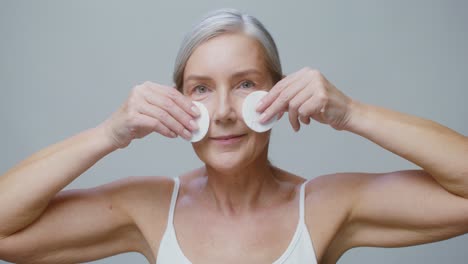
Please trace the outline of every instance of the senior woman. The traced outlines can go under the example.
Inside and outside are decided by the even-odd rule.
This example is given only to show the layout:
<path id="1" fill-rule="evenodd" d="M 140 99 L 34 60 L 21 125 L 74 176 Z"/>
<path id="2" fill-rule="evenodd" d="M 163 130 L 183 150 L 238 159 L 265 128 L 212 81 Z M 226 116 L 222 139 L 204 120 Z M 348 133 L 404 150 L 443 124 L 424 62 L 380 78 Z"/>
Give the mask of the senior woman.
<path id="1" fill-rule="evenodd" d="M 254 17 L 232 10 L 218 10 L 201 21 L 185 38 L 176 61 L 174 80 L 177 89 L 149 82 L 136 86 L 125 103 L 110 117 L 101 124 L 38 152 L 13 168 L 0 178 L 0 259 L 21 263 L 72 263 L 90 261 L 125 252 L 140 252 L 152 263 L 335 263 L 347 249 L 360 246 L 399 247 L 438 241 L 466 233 L 468 228 L 468 141 L 466 137 L 434 122 L 353 100 L 341 92 L 318 71 L 307 68 L 283 77 L 276 47 L 269 33 Z M 269 91 L 259 104 L 257 110 L 262 116 L 262 123 L 286 112 L 295 131 L 314 120 L 336 129 L 355 133 L 420 166 L 422 170 L 409 170 L 386 173 L 339 173 L 317 177 L 309 181 L 274 166 L 268 160 L 268 147 L 270 132 L 257 133 L 247 127 L 240 109 L 249 93 L 260 90 Z M 129 145 L 133 140 L 155 132 L 170 138 L 179 136 L 189 140 L 198 127 L 195 121 L 199 114 L 193 100 L 202 103 L 208 110 L 210 120 L 208 133 L 202 140 L 192 144 L 195 152 L 205 165 L 174 179 L 166 176 L 130 177 L 90 189 L 60 191 L 108 153 Z"/>

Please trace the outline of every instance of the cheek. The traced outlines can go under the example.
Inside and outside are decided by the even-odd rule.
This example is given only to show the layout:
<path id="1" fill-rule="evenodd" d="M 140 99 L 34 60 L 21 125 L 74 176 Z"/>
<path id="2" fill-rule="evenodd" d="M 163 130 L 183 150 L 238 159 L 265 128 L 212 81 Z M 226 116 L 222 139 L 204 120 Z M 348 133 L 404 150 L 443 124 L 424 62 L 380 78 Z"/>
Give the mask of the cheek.
<path id="1" fill-rule="evenodd" d="M 270 134 L 269 132 L 261 133 L 256 133 L 252 131 L 249 137 L 249 147 L 253 149 L 255 152 L 259 152 L 263 151 L 263 150 L 268 143 Z"/>

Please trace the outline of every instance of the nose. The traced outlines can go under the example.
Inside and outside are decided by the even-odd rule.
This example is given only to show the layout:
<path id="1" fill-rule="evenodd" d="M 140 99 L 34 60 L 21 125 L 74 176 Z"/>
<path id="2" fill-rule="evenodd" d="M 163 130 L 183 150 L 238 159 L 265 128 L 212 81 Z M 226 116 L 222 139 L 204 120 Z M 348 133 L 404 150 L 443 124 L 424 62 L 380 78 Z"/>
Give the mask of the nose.
<path id="1" fill-rule="evenodd" d="M 235 123 L 237 119 L 237 116 L 235 106 L 234 98 L 232 97 L 228 91 L 224 91 L 220 90 L 217 95 L 215 107 L 213 114 L 213 118 L 214 122 L 219 123 Z"/>

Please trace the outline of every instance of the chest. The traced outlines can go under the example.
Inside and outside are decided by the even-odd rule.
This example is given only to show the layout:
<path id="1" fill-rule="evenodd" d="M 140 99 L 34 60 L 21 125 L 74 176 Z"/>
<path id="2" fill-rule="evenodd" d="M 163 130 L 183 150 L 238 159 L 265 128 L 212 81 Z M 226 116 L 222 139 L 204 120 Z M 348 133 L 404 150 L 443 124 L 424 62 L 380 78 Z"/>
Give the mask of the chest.
<path id="1" fill-rule="evenodd" d="M 275 210 L 275 212 L 262 212 L 241 218 L 225 216 L 221 216 L 205 211 L 202 215 L 199 210 L 188 209 L 181 206 L 175 215 L 174 222 L 174 226 L 180 248 L 186 257 L 193 263 L 235 263 L 272 263 L 278 259 L 286 250 L 289 246 L 298 226 L 298 216 L 299 212 L 297 207 L 285 205 L 283 210 Z M 284 214 L 285 211 L 289 213 Z"/>
<path id="2" fill-rule="evenodd" d="M 245 218 L 229 217 L 221 217 L 200 208 L 193 204 L 183 202 L 179 200 L 175 208 L 173 223 L 175 230 L 177 242 L 182 252 L 193 264 L 202 263 L 272 263 L 282 256 L 289 247 L 298 226 L 299 216 L 299 202 L 295 200 L 269 210 L 263 211 Z M 331 254 L 327 251 L 339 228 L 343 214 L 339 208 L 330 211 L 330 205 L 314 199 L 308 199 L 305 205 L 305 221 L 318 263 L 325 254 Z M 169 205 L 164 212 L 156 210 L 157 215 L 141 217 L 140 227 L 151 249 L 150 249 L 151 259 L 156 259 L 161 240 L 167 225 Z"/>

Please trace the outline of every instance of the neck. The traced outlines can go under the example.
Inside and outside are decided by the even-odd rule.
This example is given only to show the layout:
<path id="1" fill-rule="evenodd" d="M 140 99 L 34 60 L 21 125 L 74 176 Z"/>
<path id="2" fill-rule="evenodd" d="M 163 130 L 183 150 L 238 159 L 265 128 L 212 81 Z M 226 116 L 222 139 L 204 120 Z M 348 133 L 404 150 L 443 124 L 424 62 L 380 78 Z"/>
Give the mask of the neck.
<path id="1" fill-rule="evenodd" d="M 267 197 L 277 189 L 278 185 L 274 173 L 274 169 L 267 159 L 266 155 L 262 155 L 257 160 L 241 168 L 239 167 L 234 169 L 222 170 L 211 167 L 207 164 L 205 167 L 206 185 L 205 184 L 206 192 L 210 200 L 214 200 L 216 209 L 226 216 L 231 216 L 241 215 L 254 210 L 262 203 L 262 197 Z"/>

